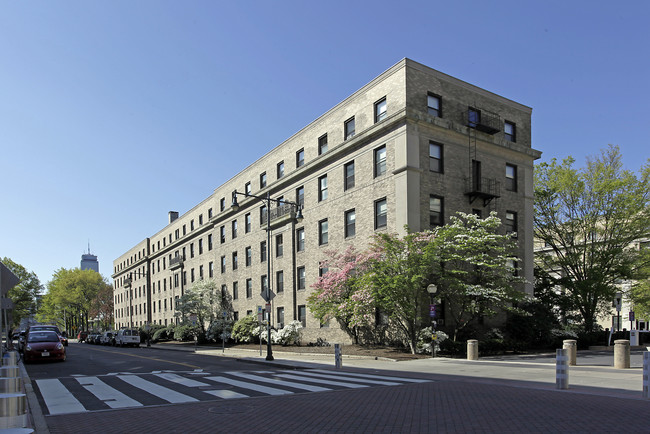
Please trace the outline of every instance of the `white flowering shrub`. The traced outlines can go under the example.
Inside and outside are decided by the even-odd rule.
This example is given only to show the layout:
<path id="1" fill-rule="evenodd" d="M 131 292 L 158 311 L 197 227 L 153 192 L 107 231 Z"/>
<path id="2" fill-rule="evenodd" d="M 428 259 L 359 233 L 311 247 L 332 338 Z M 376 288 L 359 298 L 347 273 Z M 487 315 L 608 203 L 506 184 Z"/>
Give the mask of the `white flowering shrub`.
<path id="1" fill-rule="evenodd" d="M 422 329 L 418 332 L 417 339 L 416 352 L 419 354 L 431 354 L 432 350 L 432 337 L 434 333 L 432 327 L 427 327 Z M 437 330 L 439 331 L 435 331 L 436 340 L 435 341 L 435 347 L 436 351 L 440 351 L 440 343 L 450 337 L 444 332 Z"/>
<path id="2" fill-rule="evenodd" d="M 299 343 L 302 330 L 302 322 L 294 320 L 287 324 L 280 330 L 271 329 L 271 341 L 273 344 L 288 345 Z M 256 329 L 256 332 L 260 337 L 263 342 L 267 342 L 267 337 L 268 335 L 265 326 L 261 326 Z"/>

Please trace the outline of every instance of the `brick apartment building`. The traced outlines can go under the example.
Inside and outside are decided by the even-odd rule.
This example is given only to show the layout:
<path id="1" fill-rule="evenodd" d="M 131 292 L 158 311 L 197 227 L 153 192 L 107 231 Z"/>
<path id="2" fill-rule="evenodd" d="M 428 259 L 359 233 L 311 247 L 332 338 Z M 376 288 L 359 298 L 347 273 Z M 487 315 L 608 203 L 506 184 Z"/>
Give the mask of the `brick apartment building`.
<path id="1" fill-rule="evenodd" d="M 266 305 L 261 294 L 269 282 L 274 295 L 271 309 L 272 323 L 276 328 L 294 319 L 304 322 L 303 342 L 315 341 L 316 337 L 340 341 L 346 337 L 335 324 L 322 324 L 310 314 L 306 299 L 318 277 L 325 250 L 344 250 L 350 243 L 360 250 L 367 246 L 373 234 L 382 231 L 404 234 L 406 225 L 416 231 L 443 224 L 457 211 L 486 215 L 495 210 L 504 223 L 504 230 L 517 233 L 522 275 L 533 282 L 533 162 L 542 154 L 531 147 L 531 108 L 505 98 L 405 58 L 214 190 L 213 194 L 180 217 L 174 211 L 169 213 L 169 224 L 131 248 L 114 261 L 113 275 L 116 327 L 175 323 L 173 304 L 196 280 L 212 278 L 232 295 L 235 318 L 257 313 L 257 307 Z M 278 206 L 279 199 L 300 205 L 304 220 L 296 221 L 296 207 L 289 203 Z M 239 207 L 236 211 L 230 206 L 236 189 Z M 270 215 L 271 237 L 267 237 L 266 215 Z M 272 198 L 271 202 L 240 193 Z M 532 285 L 522 289 L 532 294 Z"/>

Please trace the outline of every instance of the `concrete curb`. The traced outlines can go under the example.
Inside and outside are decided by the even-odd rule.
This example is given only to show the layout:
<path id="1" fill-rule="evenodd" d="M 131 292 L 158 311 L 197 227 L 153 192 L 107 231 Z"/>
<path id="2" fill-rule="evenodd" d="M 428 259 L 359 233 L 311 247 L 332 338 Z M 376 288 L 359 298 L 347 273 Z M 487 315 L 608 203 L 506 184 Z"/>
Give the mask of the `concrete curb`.
<path id="1" fill-rule="evenodd" d="M 41 434 L 50 434 L 40 405 L 29 376 L 21 358 L 18 363 L 23 380 L 23 384 L 27 398 L 28 406 L 28 410 L 35 432 Z"/>

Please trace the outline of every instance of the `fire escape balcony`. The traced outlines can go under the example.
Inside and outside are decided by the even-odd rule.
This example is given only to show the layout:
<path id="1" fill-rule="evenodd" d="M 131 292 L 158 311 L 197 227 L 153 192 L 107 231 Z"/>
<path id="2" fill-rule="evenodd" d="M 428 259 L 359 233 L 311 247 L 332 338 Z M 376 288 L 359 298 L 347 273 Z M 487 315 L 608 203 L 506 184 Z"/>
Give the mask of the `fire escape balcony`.
<path id="1" fill-rule="evenodd" d="M 471 205 L 477 198 L 483 200 L 483 207 L 490 203 L 494 199 L 500 197 L 500 184 L 495 178 L 475 177 L 466 178 L 466 191 L 465 195 L 469 196 Z"/>
<path id="2" fill-rule="evenodd" d="M 296 205 L 286 203 L 270 209 L 270 225 L 272 229 L 276 228 L 288 223 L 297 218 L 297 212 Z M 268 222 L 266 221 L 268 214 L 264 214 L 262 217 L 261 226 L 265 228 Z"/>
<path id="3" fill-rule="evenodd" d="M 466 112 L 463 112 L 463 123 L 470 128 L 472 128 L 490 135 L 493 135 L 502 130 L 501 120 L 499 115 L 495 113 L 486 110 L 473 108 L 469 108 Z"/>
<path id="4" fill-rule="evenodd" d="M 172 257 L 169 263 L 169 267 L 172 271 L 173 270 L 184 267 L 183 266 L 183 256 L 179 256 Z"/>

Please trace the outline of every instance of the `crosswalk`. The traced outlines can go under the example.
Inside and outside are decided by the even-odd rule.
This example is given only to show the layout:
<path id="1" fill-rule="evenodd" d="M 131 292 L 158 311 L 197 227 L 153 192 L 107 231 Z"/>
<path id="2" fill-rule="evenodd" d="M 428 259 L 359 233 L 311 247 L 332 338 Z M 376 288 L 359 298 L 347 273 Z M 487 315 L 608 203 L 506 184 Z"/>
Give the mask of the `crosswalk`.
<path id="1" fill-rule="evenodd" d="M 299 371 L 233 371 L 214 374 L 202 370 L 188 371 L 157 371 L 146 373 L 113 373 L 95 376 L 77 376 L 54 379 L 36 379 L 35 383 L 42 399 L 44 414 L 55 415 L 113 409 L 206 401 L 217 399 L 234 399 L 258 396 L 277 396 L 298 393 L 314 393 L 342 389 L 355 389 L 367 387 L 395 386 L 413 383 L 429 382 L 430 380 L 314 369 Z"/>

